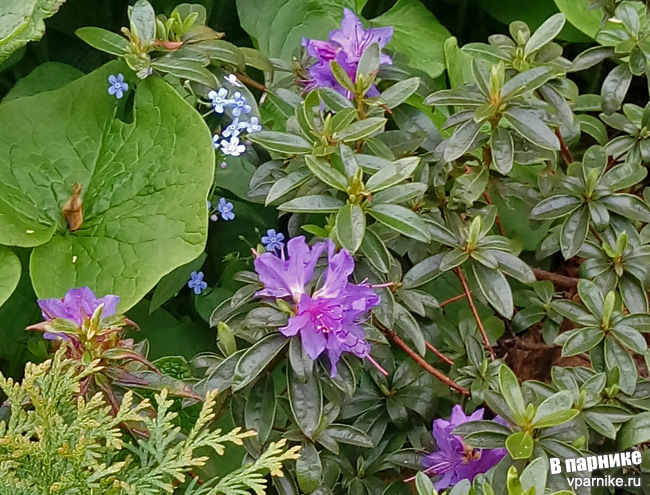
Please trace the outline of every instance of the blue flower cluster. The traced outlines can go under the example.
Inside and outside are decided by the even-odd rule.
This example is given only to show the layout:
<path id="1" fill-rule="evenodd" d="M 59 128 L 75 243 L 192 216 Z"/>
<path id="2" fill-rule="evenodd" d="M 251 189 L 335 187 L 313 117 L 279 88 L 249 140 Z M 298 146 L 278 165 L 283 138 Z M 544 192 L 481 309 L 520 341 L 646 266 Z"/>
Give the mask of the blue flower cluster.
<path id="1" fill-rule="evenodd" d="M 225 198 L 220 198 L 216 209 L 221 216 L 224 221 L 233 220 L 235 217 L 233 210 L 234 207 L 232 203 L 227 201 Z M 218 221 L 218 215 L 212 212 L 212 204 L 208 200 L 207 205 L 210 215 L 210 221 Z"/>
<path id="2" fill-rule="evenodd" d="M 246 149 L 245 145 L 240 143 L 240 135 L 242 131 L 249 133 L 257 132 L 263 129 L 258 118 L 253 116 L 247 121 L 239 121 L 243 114 L 248 114 L 252 111 L 252 107 L 248 104 L 245 97 L 239 91 L 235 91 L 231 96 L 228 88 L 220 88 L 218 91 L 212 90 L 207 95 L 215 112 L 219 114 L 224 114 L 228 108 L 234 119 L 222 132 L 220 137 L 217 133 L 213 137 L 213 145 L 215 149 L 220 149 L 223 154 L 237 157 L 244 153 Z M 225 80 L 233 86 L 242 86 L 234 75 L 225 76 Z"/>

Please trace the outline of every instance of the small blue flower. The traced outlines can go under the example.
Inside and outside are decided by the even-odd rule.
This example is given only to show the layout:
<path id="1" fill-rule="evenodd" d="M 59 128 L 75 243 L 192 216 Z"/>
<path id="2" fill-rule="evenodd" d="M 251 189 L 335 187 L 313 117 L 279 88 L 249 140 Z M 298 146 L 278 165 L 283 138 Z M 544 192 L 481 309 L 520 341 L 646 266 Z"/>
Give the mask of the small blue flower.
<path id="1" fill-rule="evenodd" d="M 224 154 L 237 157 L 246 151 L 246 146 L 239 143 L 239 137 L 232 137 L 230 141 L 224 140 L 221 141 L 221 149 Z"/>
<path id="2" fill-rule="evenodd" d="M 216 113 L 223 113 L 226 106 L 233 104 L 233 100 L 228 100 L 228 90 L 225 88 L 221 88 L 217 91 L 211 90 L 207 95 L 211 102 L 214 109 Z"/>
<path id="3" fill-rule="evenodd" d="M 251 106 L 246 103 L 246 98 L 239 92 L 235 92 L 232 102 L 232 114 L 237 117 L 241 115 L 242 112 L 247 114 L 251 112 L 252 109 Z"/>
<path id="4" fill-rule="evenodd" d="M 216 134 L 212 136 L 213 148 L 216 150 L 220 148 L 219 140 L 221 139 L 219 135 L 217 134 Z"/>
<path id="5" fill-rule="evenodd" d="M 231 137 L 238 137 L 242 128 L 246 127 L 246 123 L 239 123 L 239 119 L 236 118 L 222 131 L 222 135 L 227 138 Z"/>
<path id="6" fill-rule="evenodd" d="M 224 77 L 225 80 L 232 85 L 239 87 L 242 87 L 242 85 L 235 74 L 230 74 Z"/>
<path id="7" fill-rule="evenodd" d="M 109 95 L 114 95 L 118 99 L 122 99 L 124 92 L 128 91 L 129 87 L 128 83 L 124 82 L 124 77 L 120 72 L 117 76 L 113 75 L 109 75 L 108 80 L 110 84 L 108 91 Z"/>
<path id="8" fill-rule="evenodd" d="M 243 122 L 239 125 L 243 125 L 243 128 L 245 128 L 247 133 L 251 133 L 258 132 L 262 130 L 262 126 L 260 125 L 259 120 L 257 117 L 253 116 L 254 117 L 251 117 L 249 122 Z"/>
<path id="9" fill-rule="evenodd" d="M 284 241 L 284 236 L 282 233 L 278 233 L 273 229 L 268 229 L 266 235 L 261 238 L 262 243 L 264 244 L 267 251 L 282 250 L 284 246 L 283 239 Z"/>
<path id="10" fill-rule="evenodd" d="M 194 271 L 191 274 L 191 278 L 188 283 L 188 287 L 193 290 L 196 295 L 201 294 L 208 287 L 206 282 L 203 281 L 204 273 L 200 271 L 198 273 Z"/>
<path id="11" fill-rule="evenodd" d="M 223 220 L 232 220 L 235 218 L 235 214 L 232 212 L 233 208 L 233 203 L 227 202 L 225 198 L 220 198 L 217 208 Z"/>

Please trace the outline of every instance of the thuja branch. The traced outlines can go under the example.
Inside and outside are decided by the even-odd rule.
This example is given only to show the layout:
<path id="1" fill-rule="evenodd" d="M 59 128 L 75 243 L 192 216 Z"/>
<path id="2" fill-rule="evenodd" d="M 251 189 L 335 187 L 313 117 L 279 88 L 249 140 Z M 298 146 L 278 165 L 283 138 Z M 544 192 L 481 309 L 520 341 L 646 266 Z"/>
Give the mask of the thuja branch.
<path id="1" fill-rule="evenodd" d="M 482 321 L 479 315 L 475 305 L 469 288 L 465 277 L 460 267 L 454 269 L 460 281 L 464 291 L 469 303 L 470 307 L 478 326 L 483 339 L 483 343 L 485 347 L 490 353 L 493 356 L 495 356 L 495 351 L 491 346 L 486 332 Z"/>
<path id="2" fill-rule="evenodd" d="M 463 395 L 470 396 L 470 391 L 458 384 L 453 380 L 427 362 L 405 342 L 392 330 L 382 325 L 377 321 L 375 319 L 375 325 L 391 340 L 396 344 L 414 360 L 417 364 L 451 388 Z"/>
<path id="3" fill-rule="evenodd" d="M 577 287 L 578 279 L 557 274 L 549 272 L 536 268 L 532 268 L 534 274 L 538 280 L 548 280 L 552 282 L 556 286 L 569 289 Z"/>

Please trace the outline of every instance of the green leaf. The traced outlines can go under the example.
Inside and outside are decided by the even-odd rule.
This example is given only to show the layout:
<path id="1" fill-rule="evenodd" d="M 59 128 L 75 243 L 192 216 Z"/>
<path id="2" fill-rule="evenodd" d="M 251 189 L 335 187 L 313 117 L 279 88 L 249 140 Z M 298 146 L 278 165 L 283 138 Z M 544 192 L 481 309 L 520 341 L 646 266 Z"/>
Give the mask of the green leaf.
<path id="1" fill-rule="evenodd" d="M 645 339 L 641 333 L 634 329 L 623 325 L 617 325 L 609 331 L 628 348 L 639 354 L 644 354 L 648 347 Z"/>
<path id="2" fill-rule="evenodd" d="M 330 69 L 332 74 L 338 83 L 346 90 L 350 92 L 355 92 L 355 87 L 354 83 L 349 76 L 344 68 L 335 60 L 330 60 Z"/>
<path id="3" fill-rule="evenodd" d="M 523 418 L 526 411 L 526 407 L 522 393 L 516 376 L 508 366 L 502 365 L 499 370 L 499 384 L 501 393 L 508 406 L 515 415 L 515 419 L 520 420 Z"/>
<path id="4" fill-rule="evenodd" d="M 8 59 L 10 55 L 31 41 L 39 40 L 45 32 L 45 25 L 44 20 L 54 15 L 65 0 L 4 0 L 0 6 L 0 18 L 2 22 L 0 26 L 0 63 Z"/>
<path id="5" fill-rule="evenodd" d="M 416 169 L 419 163 L 419 157 L 407 157 L 393 163 L 384 167 L 366 181 L 366 187 L 369 192 L 374 193 L 381 191 L 402 182 L 410 177 Z"/>
<path id="6" fill-rule="evenodd" d="M 323 431 L 338 442 L 365 448 L 371 448 L 374 446 L 370 437 L 363 431 L 355 427 L 343 424 L 331 424 Z"/>
<path id="7" fill-rule="evenodd" d="M 562 217 L 574 211 L 582 204 L 582 200 L 576 196 L 562 195 L 555 195 L 543 200 L 534 207 L 531 212 L 531 219 L 536 220 L 549 220 Z"/>
<path id="8" fill-rule="evenodd" d="M 32 282 L 39 298 L 62 297 L 71 287 L 88 286 L 100 295 L 109 293 L 121 295 L 120 310 L 126 310 L 144 296 L 166 273 L 194 259 L 203 251 L 207 237 L 207 211 L 205 203 L 214 173 L 214 153 L 209 130 L 199 115 L 164 81 L 153 76 L 139 83 L 135 99 L 133 123 L 125 123 L 114 118 L 119 102 L 105 91 L 108 75 L 128 70 L 122 63 L 112 63 L 57 90 L 11 101 L 0 106 L 0 120 L 14 123 L 0 138 L 0 197 L 12 199 L 0 204 L 0 244 L 35 247 L 30 261 Z M 73 193 L 75 183 L 81 184 L 84 223 L 71 233 L 61 209 Z M 39 154 L 38 172 L 26 174 L 19 182 L 20 170 L 34 169 L 33 154 Z"/>
<path id="9" fill-rule="evenodd" d="M 372 20 L 373 26 L 392 26 L 394 30 L 393 36 L 387 48 L 409 56 L 409 67 L 425 71 L 430 77 L 435 78 L 441 75 L 445 68 L 444 62 L 443 47 L 445 40 L 451 36 L 447 30 L 419 0 L 398 0 L 391 9 L 380 16 Z"/>
<path id="10" fill-rule="evenodd" d="M 621 429 L 618 436 L 618 442 L 620 450 L 626 450 L 634 446 L 650 441 L 650 412 L 643 412 L 633 416 L 631 420 L 624 425 Z"/>
<path id="11" fill-rule="evenodd" d="M 421 356 L 426 356 L 426 344 L 424 336 L 419 325 L 409 311 L 404 308 L 401 304 L 397 303 L 394 306 L 395 325 L 403 332 L 400 332 L 408 338 L 405 340 L 412 342 L 415 348 Z"/>
<path id="12" fill-rule="evenodd" d="M 419 182 L 414 182 L 401 185 L 394 186 L 387 189 L 374 195 L 372 199 L 374 204 L 383 204 L 381 203 L 395 204 L 404 203 L 419 197 L 425 193 L 428 187 L 427 185 Z"/>
<path id="13" fill-rule="evenodd" d="M 593 4 L 588 0 L 554 0 L 560 11 L 565 14 L 567 20 L 574 26 L 591 38 L 594 38 L 601 27 L 601 21 L 603 14 L 601 9 L 593 9 L 589 7 Z"/>
<path id="14" fill-rule="evenodd" d="M 290 173 L 290 174 L 274 182 L 270 188 L 265 201 L 265 206 L 267 206 L 291 191 L 298 188 L 308 181 L 311 176 L 309 170 L 303 167 Z"/>
<path id="15" fill-rule="evenodd" d="M 307 355 L 301 342 L 301 337 L 297 336 L 290 339 L 289 354 L 288 352 L 289 361 L 297 379 L 303 382 L 307 382 L 312 375 L 314 362 Z"/>
<path id="16" fill-rule="evenodd" d="M 582 412 L 582 417 L 589 427 L 593 429 L 600 434 L 608 438 L 615 440 L 617 436 L 617 429 L 609 419 L 604 415 L 588 410 Z"/>
<path id="17" fill-rule="evenodd" d="M 487 167 L 481 166 L 476 167 L 472 167 L 469 173 L 466 173 L 456 178 L 452 187 L 449 198 L 452 204 L 462 204 L 470 206 L 482 196 L 488 184 L 489 178 L 489 171 Z"/>
<path id="18" fill-rule="evenodd" d="M 382 129 L 387 121 L 387 119 L 378 117 L 372 117 L 367 119 L 355 122 L 335 135 L 334 138 L 347 143 L 361 140 Z"/>
<path id="19" fill-rule="evenodd" d="M 354 109 L 353 103 L 335 90 L 331 88 L 319 88 L 318 91 L 321 98 L 327 107 L 334 112 L 338 112 L 342 110 L 349 109 Z"/>
<path id="20" fill-rule="evenodd" d="M 581 279 L 578 283 L 578 294 L 584 304 L 591 313 L 597 317 L 601 317 L 603 315 L 604 301 L 603 295 L 599 286 L 589 280 Z"/>
<path id="21" fill-rule="evenodd" d="M 319 455 L 313 443 L 307 441 L 302 444 L 300 450 L 300 454 L 296 462 L 296 478 L 300 488 L 303 493 L 309 494 L 315 491 L 321 483 L 322 473 L 323 469 Z"/>
<path id="22" fill-rule="evenodd" d="M 81 77 L 85 74 L 74 67 L 58 62 L 46 62 L 39 65 L 26 76 L 18 80 L 8 93 L 4 97 L 2 101 L 5 103 L 14 99 L 26 96 L 31 96 L 46 91 L 52 91 L 60 88 L 72 81 Z"/>
<path id="23" fill-rule="evenodd" d="M 378 43 L 372 43 L 364 48 L 363 52 L 357 66 L 355 81 L 358 81 L 365 76 L 370 76 L 379 70 L 381 49 Z"/>
<path id="24" fill-rule="evenodd" d="M 247 430 L 255 430 L 260 444 L 264 445 L 266 442 L 272 429 L 273 423 L 275 418 L 276 406 L 275 390 L 271 373 L 267 374 L 265 378 L 257 381 L 253 386 L 247 398 L 244 410 L 245 426 Z"/>
<path id="25" fill-rule="evenodd" d="M 605 336 L 602 330 L 598 328 L 585 328 L 575 330 L 566 340 L 563 345 L 562 353 L 562 357 L 568 357 L 581 354 L 590 350 L 599 344 Z"/>
<path id="26" fill-rule="evenodd" d="M 650 222 L 650 207 L 642 200 L 636 196 L 629 194 L 619 193 L 604 197 L 599 200 L 608 210 L 633 220 L 638 220 L 644 222 Z"/>
<path id="27" fill-rule="evenodd" d="M 536 458 L 525 468 L 520 477 L 521 486 L 524 491 L 535 489 L 531 494 L 537 494 L 541 495 L 544 494 L 547 482 L 548 472 L 546 461 L 542 458 Z"/>
<path id="28" fill-rule="evenodd" d="M 548 428 L 562 424 L 576 416 L 579 411 L 571 409 L 574 401 L 573 391 L 568 390 L 563 390 L 547 398 L 538 406 L 537 411 L 533 420 L 533 426 L 536 428 Z"/>
<path id="29" fill-rule="evenodd" d="M 81 39 L 92 47 L 110 54 L 118 56 L 124 55 L 128 52 L 129 46 L 129 42 L 125 37 L 111 31 L 100 28 L 88 26 L 76 30 L 75 34 Z"/>
<path id="30" fill-rule="evenodd" d="M 628 68 L 627 64 L 621 64 L 616 67 L 608 74 L 603 83 L 601 89 L 601 106 L 605 114 L 610 114 L 618 110 L 621 106 L 630 85 L 633 76 Z"/>
<path id="31" fill-rule="evenodd" d="M 278 208 L 279 210 L 300 213 L 337 213 L 345 204 L 344 202 L 334 197 L 322 195 L 311 195 L 309 196 L 302 196 L 282 204 Z"/>
<path id="32" fill-rule="evenodd" d="M 457 127 L 449 140 L 447 141 L 443 156 L 445 161 L 450 162 L 455 160 L 460 157 L 469 150 L 476 138 L 481 128 L 482 124 L 476 122 L 472 119 L 464 123 Z"/>
<path id="33" fill-rule="evenodd" d="M 413 266 L 404 276 L 402 283 L 405 289 L 411 289 L 419 287 L 427 283 L 443 273 L 440 269 L 440 265 L 445 253 L 440 253 L 427 258 Z"/>
<path id="34" fill-rule="evenodd" d="M 232 382 L 232 387 L 233 391 L 240 390 L 257 378 L 257 377 L 274 358 L 287 346 L 289 339 L 278 333 L 274 333 L 267 336 L 257 342 L 246 350 L 237 363 L 234 372 Z"/>
<path id="35" fill-rule="evenodd" d="M 479 263 L 471 263 L 472 269 L 482 293 L 497 312 L 506 318 L 511 319 L 514 313 L 514 309 L 511 289 L 504 275 L 498 270 L 488 268 Z"/>
<path id="36" fill-rule="evenodd" d="M 197 48 L 208 56 L 212 60 L 213 60 L 234 66 L 240 71 L 245 71 L 246 59 L 242 50 L 244 50 L 230 43 L 223 40 L 206 40 L 197 45 Z"/>
<path id="37" fill-rule="evenodd" d="M 491 255 L 498 263 L 499 270 L 525 284 L 531 284 L 536 281 L 536 277 L 530 267 L 518 257 L 504 251 L 490 250 L 485 250 L 481 252 Z"/>
<path id="38" fill-rule="evenodd" d="M 342 247 L 354 254 L 359 248 L 363 240 L 366 227 L 366 222 L 365 213 L 359 204 L 347 204 L 338 211 L 336 219 L 336 229 L 337 237 Z"/>
<path id="39" fill-rule="evenodd" d="M 548 126 L 547 124 L 530 112 L 519 108 L 511 108 L 504 112 L 504 116 L 518 134 L 528 141 L 544 149 L 560 151 L 560 144 L 558 138 Z"/>
<path id="40" fill-rule="evenodd" d="M 373 267 L 382 273 L 386 274 L 389 272 L 391 263 L 391 256 L 386 246 L 379 236 L 372 229 L 367 229 L 360 247 L 361 251 Z"/>
<path id="41" fill-rule="evenodd" d="M 190 279 L 190 274 L 194 271 L 199 271 L 208 256 L 203 252 L 199 257 L 189 263 L 178 267 L 163 277 L 157 285 L 152 296 L 149 311 L 150 314 L 160 307 L 166 302 L 180 292 L 181 289 L 185 287 Z"/>
<path id="42" fill-rule="evenodd" d="M 17 287 L 20 280 L 22 268 L 21 263 L 18 257 L 10 248 L 0 245 L 0 307 L 7 301 Z"/>
<path id="43" fill-rule="evenodd" d="M 260 131 L 247 136 L 251 141 L 258 144 L 271 151 L 289 155 L 311 153 L 313 146 L 303 138 L 295 134 L 272 131 Z"/>
<path id="44" fill-rule="evenodd" d="M 155 12 L 151 4 L 146 0 L 137 0 L 133 6 L 129 8 L 129 17 L 132 32 L 139 38 L 145 47 L 151 45 L 155 39 L 156 31 L 156 17 Z"/>
<path id="45" fill-rule="evenodd" d="M 151 68 L 170 74 L 179 78 L 196 82 L 208 87 L 214 87 L 216 84 L 216 79 L 213 73 L 203 66 L 202 62 L 174 58 L 173 56 L 169 55 L 158 59 L 151 64 Z"/>
<path id="46" fill-rule="evenodd" d="M 563 27 L 565 22 L 565 15 L 558 13 L 547 19 L 535 32 L 526 43 L 524 51 L 524 58 L 529 56 L 554 39 L 559 34 Z"/>
<path id="47" fill-rule="evenodd" d="M 590 217 L 589 207 L 583 206 L 575 211 L 565 220 L 562 226 L 560 236 L 560 244 L 562 253 L 565 259 L 569 259 L 578 254 L 583 245 L 588 233 Z"/>
<path id="48" fill-rule="evenodd" d="M 512 168 L 514 161 L 514 144 L 511 134 L 505 128 L 497 127 L 491 136 L 491 141 L 490 143 L 493 163 L 499 172 L 504 175 L 508 174 Z"/>
<path id="49" fill-rule="evenodd" d="M 243 54 L 246 66 L 252 67 L 267 73 L 266 77 L 267 81 L 273 80 L 274 70 L 273 64 L 270 59 L 263 54 L 258 50 L 247 47 L 237 47 L 233 44 L 232 46 L 237 49 Z"/>
<path id="50" fill-rule="evenodd" d="M 420 84 L 420 77 L 413 77 L 396 83 L 387 89 L 381 94 L 381 98 L 388 107 L 392 109 L 403 103 L 405 101 L 417 90 Z"/>
<path id="51" fill-rule="evenodd" d="M 418 471 L 415 478 L 415 485 L 418 495 L 439 495 L 435 489 L 430 477 L 421 471 Z"/>
<path id="52" fill-rule="evenodd" d="M 621 344 L 612 337 L 605 338 L 605 360 L 608 370 L 618 367 L 620 371 L 620 377 L 619 386 L 622 392 L 629 395 L 633 394 L 636 388 L 637 380 L 637 370 L 635 362 L 633 358 Z"/>
<path id="53" fill-rule="evenodd" d="M 288 393 L 291 409 L 299 427 L 306 437 L 312 438 L 316 431 L 321 419 L 323 405 L 323 401 L 319 379 L 313 373 L 310 378 L 305 382 L 301 382 L 294 374 L 291 369 L 287 375 L 288 383 Z"/>
<path id="54" fill-rule="evenodd" d="M 326 161 L 315 157 L 311 155 L 305 155 L 305 161 L 308 167 L 316 177 L 326 184 L 334 188 L 345 192 L 348 186 L 348 182 L 345 176 L 340 172 L 334 168 Z"/>
<path id="55" fill-rule="evenodd" d="M 519 432 L 511 435 L 507 438 L 505 445 L 511 457 L 516 460 L 521 460 L 528 459 L 533 455 L 534 443 L 533 438 L 526 432 Z"/>
<path id="56" fill-rule="evenodd" d="M 371 207 L 367 212 L 378 221 L 405 236 L 425 243 L 430 241 L 430 237 L 428 229 L 426 225 L 417 214 L 410 210 L 401 206 L 386 204 L 378 204 Z"/>

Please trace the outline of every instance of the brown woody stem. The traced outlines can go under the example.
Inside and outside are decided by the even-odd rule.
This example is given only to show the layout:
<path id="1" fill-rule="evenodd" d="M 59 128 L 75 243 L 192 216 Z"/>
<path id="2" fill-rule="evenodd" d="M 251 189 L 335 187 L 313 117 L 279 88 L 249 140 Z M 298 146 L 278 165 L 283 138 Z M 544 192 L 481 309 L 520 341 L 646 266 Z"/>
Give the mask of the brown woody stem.
<path id="1" fill-rule="evenodd" d="M 236 73 L 237 78 L 242 82 L 247 85 L 255 88 L 263 92 L 266 92 L 267 88 L 263 85 L 246 75 L 247 74 Z"/>
<path id="2" fill-rule="evenodd" d="M 549 272 L 536 268 L 532 268 L 533 272 L 538 280 L 547 280 L 551 281 L 555 285 L 559 287 L 568 288 L 573 288 L 577 287 L 578 279 L 557 274 Z"/>
<path id="3" fill-rule="evenodd" d="M 381 331 L 405 352 L 420 366 L 451 388 L 463 395 L 470 396 L 470 391 L 456 383 L 456 382 L 434 367 L 427 362 L 404 342 L 394 331 L 385 327 L 377 322 L 376 323 Z"/>
<path id="4" fill-rule="evenodd" d="M 447 305 L 458 301 L 463 299 L 467 297 L 468 296 L 464 293 L 453 297 L 447 300 L 440 303 L 438 304 L 441 308 Z"/>
<path id="5" fill-rule="evenodd" d="M 432 352 L 440 359 L 451 366 L 453 366 L 454 362 L 453 360 L 448 357 L 444 354 L 432 344 L 427 341 L 425 341 L 426 347 Z"/>
<path id="6" fill-rule="evenodd" d="M 483 343 L 485 347 L 490 353 L 493 356 L 495 356 L 495 351 L 491 346 L 486 332 L 482 321 L 479 315 L 475 305 L 469 288 L 465 277 L 460 267 L 454 269 L 460 281 L 469 303 L 470 307 L 478 326 L 483 339 Z"/>
<path id="7" fill-rule="evenodd" d="M 555 128 L 555 133 L 559 140 L 561 149 L 561 155 L 564 161 L 567 166 L 574 162 L 572 155 L 570 150 L 566 144 L 559 130 L 560 129 Z"/>

